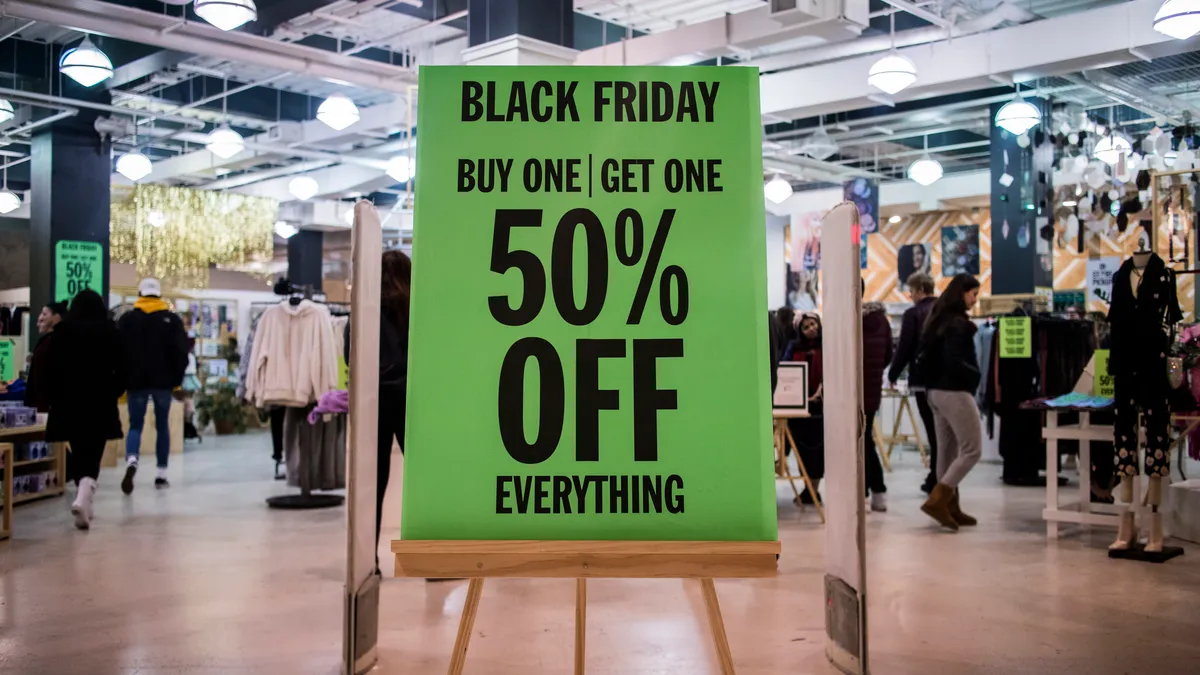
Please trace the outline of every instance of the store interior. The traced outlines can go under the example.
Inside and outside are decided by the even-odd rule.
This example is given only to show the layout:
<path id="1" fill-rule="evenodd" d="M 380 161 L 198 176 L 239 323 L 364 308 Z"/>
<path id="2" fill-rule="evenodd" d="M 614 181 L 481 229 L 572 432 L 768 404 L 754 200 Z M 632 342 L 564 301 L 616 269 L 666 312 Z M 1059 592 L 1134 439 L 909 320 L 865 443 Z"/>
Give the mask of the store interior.
<path id="1" fill-rule="evenodd" d="M 886 674 L 1193 673 L 1200 656 L 1200 393 L 1200 259 L 1200 6 L 1189 0 L 819 0 L 806 4 L 747 0 L 0 0 L 0 385 L 0 672 L 24 675 L 231 675 L 341 672 L 347 536 L 347 419 L 343 408 L 308 413 L 351 378 L 343 335 L 356 309 L 352 300 L 355 205 L 369 201 L 382 222 L 383 249 L 413 253 L 419 67 L 433 65 L 654 65 L 760 69 L 765 220 L 725 226 L 766 229 L 766 297 L 780 361 L 808 315 L 823 315 L 821 221 L 842 201 L 859 207 L 863 306 L 883 308 L 893 343 L 900 344 L 915 273 L 929 275 L 937 296 L 963 273 L 978 280 L 980 297 L 970 312 L 982 382 L 974 391 L 982 458 L 961 484 L 962 503 L 980 522 L 951 534 L 927 516 L 931 439 L 903 364 L 896 384 L 868 382 L 881 399 L 870 430 L 888 489 L 866 517 L 867 621 L 871 672 Z M 115 322 L 138 307 L 149 277 L 186 332 L 189 386 L 143 421 L 137 489 L 123 493 L 127 441 L 106 439 L 87 532 L 77 530 L 64 441 L 46 438 L 46 416 L 22 397 L 43 332 L 42 309 L 88 288 L 100 294 Z M 717 581 L 736 669 L 743 674 L 840 672 L 825 657 L 825 511 L 798 496 L 822 471 L 800 450 L 786 453 L 784 427 L 807 449 L 820 433 L 776 419 L 776 501 L 782 552 L 776 578 Z M 594 673 L 720 673 L 697 584 L 679 579 L 605 579 L 592 584 L 587 671 Z M 403 455 L 394 447 L 381 527 L 377 673 L 432 673 L 445 669 L 468 596 L 465 582 L 395 578 L 389 544 L 400 528 Z M 566 669 L 572 658 L 572 585 L 564 580 L 503 579 L 491 583 L 479 611 L 466 671 L 524 674 Z M 1129 408 L 1153 411 L 1137 376 L 1108 366 L 1144 359 L 1162 385 L 1168 412 L 1153 476 L 1120 443 Z M 1165 312 L 1130 329 L 1128 276 L 1161 262 Z M 282 399 L 265 374 L 312 371 L 314 386 Z M 311 319 L 329 337 L 284 354 L 279 346 Z M 117 404 L 122 436 L 130 434 L 130 397 Z M 1079 406 L 1094 397 L 1108 398 L 1099 410 Z"/>

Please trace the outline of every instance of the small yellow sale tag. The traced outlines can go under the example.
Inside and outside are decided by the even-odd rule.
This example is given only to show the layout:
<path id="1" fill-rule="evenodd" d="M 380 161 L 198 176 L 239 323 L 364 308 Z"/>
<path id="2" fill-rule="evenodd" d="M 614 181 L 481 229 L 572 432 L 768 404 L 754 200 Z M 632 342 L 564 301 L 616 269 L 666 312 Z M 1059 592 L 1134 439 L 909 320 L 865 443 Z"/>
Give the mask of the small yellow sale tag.
<path id="1" fill-rule="evenodd" d="M 343 390 L 348 390 L 349 374 L 349 367 L 343 356 L 338 356 L 338 389 Z"/>
<path id="2" fill-rule="evenodd" d="M 1093 379 L 1093 395 L 1110 398 L 1115 397 L 1113 379 L 1109 371 L 1108 367 L 1110 351 L 1106 349 L 1099 349 L 1095 351 L 1095 367 Z"/>
<path id="3" fill-rule="evenodd" d="M 1032 340 L 1031 329 L 1031 317 L 1001 317 L 999 321 L 1000 327 L 1000 334 L 999 358 L 1030 358 L 1032 354 L 1031 344 Z"/>

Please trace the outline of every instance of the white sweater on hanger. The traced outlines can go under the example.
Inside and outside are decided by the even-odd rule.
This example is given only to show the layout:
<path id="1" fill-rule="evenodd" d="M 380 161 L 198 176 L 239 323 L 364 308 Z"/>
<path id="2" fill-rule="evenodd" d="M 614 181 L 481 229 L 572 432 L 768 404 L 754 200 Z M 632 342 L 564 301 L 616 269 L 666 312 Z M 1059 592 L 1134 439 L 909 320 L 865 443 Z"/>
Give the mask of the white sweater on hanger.
<path id="1" fill-rule="evenodd" d="M 335 389 L 338 381 L 337 356 L 330 312 L 326 306 L 306 300 L 293 307 L 288 300 L 268 309 L 260 319 L 246 384 L 247 396 L 257 408 L 272 405 L 302 407 L 317 401 L 324 394 Z"/>

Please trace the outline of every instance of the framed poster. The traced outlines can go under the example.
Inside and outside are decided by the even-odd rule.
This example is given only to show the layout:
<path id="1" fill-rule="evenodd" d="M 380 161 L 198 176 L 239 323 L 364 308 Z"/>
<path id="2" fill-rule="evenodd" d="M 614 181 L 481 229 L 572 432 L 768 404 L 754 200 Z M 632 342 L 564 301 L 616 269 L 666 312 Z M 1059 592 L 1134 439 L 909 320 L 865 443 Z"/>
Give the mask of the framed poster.
<path id="1" fill-rule="evenodd" d="M 942 247 L 942 276 L 951 277 L 962 273 L 974 275 L 980 274 L 980 254 L 979 231 L 978 225 L 957 225 L 943 227 L 941 231 Z"/>
<path id="2" fill-rule="evenodd" d="M 908 292 L 908 278 L 915 273 L 930 274 L 932 261 L 931 246 L 926 243 L 916 243 L 902 245 L 897 252 L 897 264 L 898 286 L 902 293 Z"/>
<path id="3" fill-rule="evenodd" d="M 778 378 L 773 401 L 773 408 L 780 409 L 807 411 L 809 402 L 808 385 L 808 363 L 802 362 L 779 362 Z"/>

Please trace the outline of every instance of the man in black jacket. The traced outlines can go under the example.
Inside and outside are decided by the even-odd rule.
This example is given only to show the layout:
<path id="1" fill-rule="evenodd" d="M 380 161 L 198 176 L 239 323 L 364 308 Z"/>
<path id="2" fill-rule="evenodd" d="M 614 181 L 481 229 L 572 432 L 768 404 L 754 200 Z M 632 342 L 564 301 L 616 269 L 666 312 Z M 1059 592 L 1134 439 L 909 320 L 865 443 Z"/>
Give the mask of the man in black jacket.
<path id="1" fill-rule="evenodd" d="M 913 273 L 906 281 L 914 305 L 904 312 L 899 340 L 888 374 L 888 379 L 893 389 L 904 369 L 909 368 L 908 388 L 913 391 L 929 445 L 929 461 L 930 471 L 922 487 L 922 491 L 928 494 L 936 483 L 936 468 L 937 446 L 934 417 L 924 391 L 924 385 L 909 367 L 919 352 L 924 325 L 935 300 L 933 279 L 925 273 Z"/>
<path id="2" fill-rule="evenodd" d="M 122 316 L 118 325 L 128 358 L 129 376 L 127 387 L 127 402 L 129 418 L 129 430 L 126 436 L 126 472 L 121 485 L 123 493 L 130 494 L 134 487 L 133 480 L 137 470 L 146 411 L 149 403 L 153 402 L 155 415 L 157 472 L 154 486 L 159 489 L 168 488 L 167 471 L 170 449 L 169 416 L 173 390 L 181 385 L 188 362 L 188 340 L 182 321 L 161 298 L 161 285 L 157 279 L 145 278 L 139 285 L 139 297 L 133 309 Z"/>

